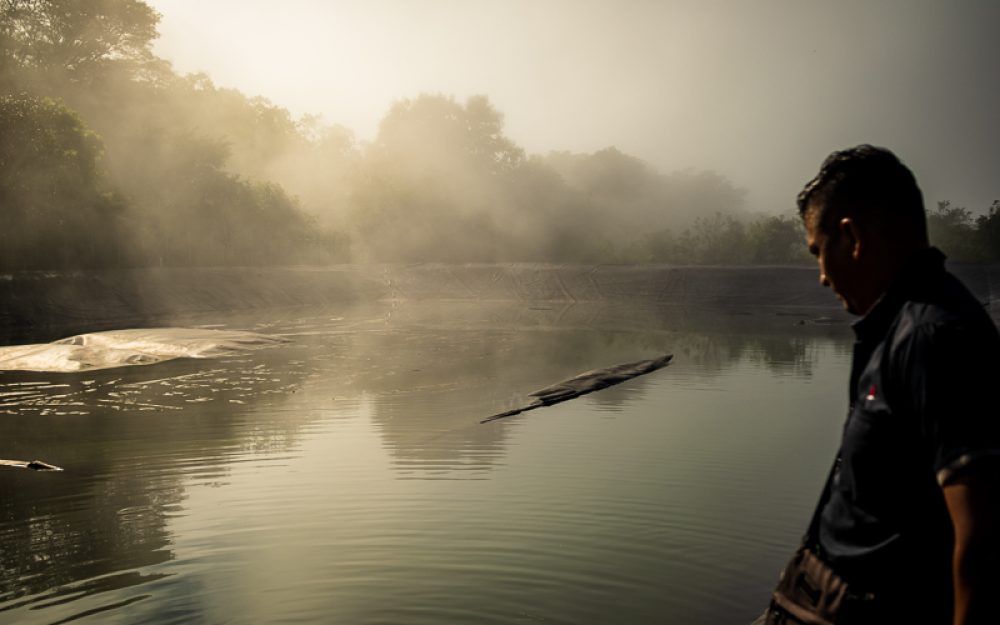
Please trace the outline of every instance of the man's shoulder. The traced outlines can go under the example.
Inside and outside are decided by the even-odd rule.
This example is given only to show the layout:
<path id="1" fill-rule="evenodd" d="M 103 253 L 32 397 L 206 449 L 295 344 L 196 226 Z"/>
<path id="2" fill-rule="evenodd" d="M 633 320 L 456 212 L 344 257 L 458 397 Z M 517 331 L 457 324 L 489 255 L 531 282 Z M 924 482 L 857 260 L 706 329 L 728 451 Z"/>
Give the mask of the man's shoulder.
<path id="1" fill-rule="evenodd" d="M 997 337 L 997 329 L 987 311 L 988 302 L 982 302 L 957 278 L 949 272 L 944 272 L 924 284 L 907 297 L 899 311 L 894 326 L 894 335 L 897 340 L 915 332 L 934 334 L 940 331 L 960 330 L 964 333 L 970 333 L 982 336 L 986 341 Z"/>

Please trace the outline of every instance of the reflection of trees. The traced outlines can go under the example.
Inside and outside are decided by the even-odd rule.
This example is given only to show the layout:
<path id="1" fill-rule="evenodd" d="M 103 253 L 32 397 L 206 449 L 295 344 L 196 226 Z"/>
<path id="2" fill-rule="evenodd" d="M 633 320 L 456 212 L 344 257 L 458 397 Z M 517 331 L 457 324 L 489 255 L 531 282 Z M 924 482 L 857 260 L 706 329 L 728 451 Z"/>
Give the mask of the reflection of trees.
<path id="1" fill-rule="evenodd" d="M 355 336 L 344 353 L 352 354 L 351 370 L 365 366 L 365 358 L 377 353 L 378 361 L 358 379 L 358 388 L 372 396 L 375 423 L 402 476 L 475 476 L 468 469 L 485 470 L 502 453 L 506 429 L 518 420 L 479 426 L 478 419 L 515 407 L 532 391 L 584 371 L 671 352 L 677 363 L 694 367 L 703 375 L 716 375 L 744 360 L 765 366 L 779 375 L 810 376 L 818 355 L 813 347 L 817 339 L 842 336 L 844 327 L 795 324 L 796 318 L 768 314 L 755 317 L 666 307 L 567 305 L 526 306 L 522 303 L 410 303 L 394 308 L 387 324 L 377 332 Z M 649 380 L 643 378 L 588 396 L 588 401 L 604 409 L 619 409 L 626 401 L 640 397 Z M 541 412 L 523 418 L 545 418 Z"/>
<path id="2" fill-rule="evenodd" d="M 793 373 L 800 376 L 809 377 L 816 358 L 815 354 L 810 348 L 816 339 L 796 336 L 728 334 L 708 335 L 691 334 L 677 337 L 678 357 L 683 357 L 705 371 L 714 372 L 722 371 L 742 359 L 764 366 L 776 373 Z"/>
<path id="3" fill-rule="evenodd" d="M 134 570 L 168 561 L 171 557 L 165 515 L 182 500 L 180 479 L 172 480 L 169 485 L 158 483 L 155 492 L 150 492 L 148 476 L 132 474 L 105 467 L 112 472 L 104 479 L 95 479 L 94 467 L 87 467 L 85 476 L 27 474 L 5 475 L 0 485 L 0 508 L 4 519 L 2 537 L 3 566 L 0 578 L 1 611 L 29 605 L 40 607 L 65 601 L 75 596 L 125 588 L 160 578 L 162 574 L 141 574 Z M 79 580 L 92 580 L 81 585 Z"/>
<path id="4" fill-rule="evenodd" d="M 760 363 L 777 372 L 790 371 L 807 377 L 811 375 L 816 356 L 809 350 L 813 341 L 799 337 L 754 336 L 744 348 L 744 352 L 751 361 Z"/>
<path id="5" fill-rule="evenodd" d="M 415 338 L 409 328 L 365 338 L 368 347 L 387 365 L 381 376 L 364 384 L 365 391 L 372 394 L 375 423 L 398 469 L 448 473 L 450 469 L 486 469 L 503 451 L 506 425 L 481 426 L 478 420 L 523 402 L 529 392 L 583 371 L 632 359 L 637 350 L 646 354 L 649 350 L 631 340 L 637 337 L 616 337 L 598 332 L 579 332 L 523 328 L 519 330 L 457 327 L 450 330 L 424 327 Z"/>
<path id="6" fill-rule="evenodd" d="M 679 358 L 687 360 L 706 371 L 721 371 L 745 359 L 764 366 L 778 374 L 791 373 L 808 377 L 817 356 L 812 348 L 818 340 L 841 342 L 848 338 L 849 331 L 836 319 L 824 324 L 802 323 L 828 313 L 824 310 L 803 309 L 791 311 L 755 308 L 747 310 L 692 308 L 669 306 L 653 306 L 625 308 L 619 306 L 607 312 L 598 311 L 590 324 L 607 325 L 620 315 L 621 323 L 639 330 L 645 328 Z"/>
<path id="7" fill-rule="evenodd" d="M 46 459 L 67 469 L 62 473 L 38 473 L 20 470 L 6 470 L 0 476 L 0 612 L 59 605 L 81 597 L 147 583 L 166 575 L 141 571 L 172 559 L 168 520 L 184 502 L 184 486 L 196 472 L 204 479 L 214 479 L 227 473 L 226 462 L 237 454 L 288 448 L 302 422 L 282 415 L 272 419 L 241 420 L 239 402 L 265 416 L 260 405 L 283 400 L 302 383 L 303 370 L 287 360 L 295 356 L 294 348 L 289 352 L 270 351 L 219 361 L 173 361 L 155 366 L 107 370 L 76 375 L 3 373 L 1 389 L 21 389 L 25 394 L 4 398 L 0 426 L 3 456 Z"/>

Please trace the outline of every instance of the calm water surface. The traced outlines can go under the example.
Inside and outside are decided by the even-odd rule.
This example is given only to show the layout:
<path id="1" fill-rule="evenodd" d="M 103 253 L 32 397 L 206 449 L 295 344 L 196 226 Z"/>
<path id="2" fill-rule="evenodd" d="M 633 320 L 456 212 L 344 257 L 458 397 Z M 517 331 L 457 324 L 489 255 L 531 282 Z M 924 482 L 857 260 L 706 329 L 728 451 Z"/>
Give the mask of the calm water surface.
<path id="1" fill-rule="evenodd" d="M 778 571 L 802 533 L 831 459 L 843 418 L 850 343 L 847 326 L 796 325 L 796 317 L 738 311 L 729 314 L 660 309 L 412 303 L 349 311 L 282 312 L 211 322 L 291 339 L 278 347 L 214 360 L 187 360 L 77 374 L 0 373 L 0 457 L 51 461 L 65 473 L 0 470 L 0 623 L 408 623 L 717 624 L 747 622 L 762 609 Z M 530 391 L 592 368 L 655 356 L 673 352 L 675 363 L 658 372 L 571 402 L 480 426 L 479 419 L 518 405 Z"/>

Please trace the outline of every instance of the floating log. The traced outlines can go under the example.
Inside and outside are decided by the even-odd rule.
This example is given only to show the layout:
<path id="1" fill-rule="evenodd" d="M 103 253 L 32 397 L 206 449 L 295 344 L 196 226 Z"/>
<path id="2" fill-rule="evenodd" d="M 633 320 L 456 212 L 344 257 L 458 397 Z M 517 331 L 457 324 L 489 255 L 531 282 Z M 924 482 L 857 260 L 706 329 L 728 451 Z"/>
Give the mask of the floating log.
<path id="1" fill-rule="evenodd" d="M 529 394 L 536 399 L 527 405 L 488 417 L 479 423 L 484 423 L 516 415 L 530 410 L 563 402 L 631 379 L 660 369 L 668 365 L 672 359 L 672 355 L 668 354 L 657 358 L 616 365 L 583 373 L 572 378 L 549 386 Z"/>
<path id="2" fill-rule="evenodd" d="M 29 461 L 15 460 L 0 460 L 0 466 L 7 466 L 17 468 L 25 468 L 38 471 L 63 471 L 63 468 L 38 460 Z"/>

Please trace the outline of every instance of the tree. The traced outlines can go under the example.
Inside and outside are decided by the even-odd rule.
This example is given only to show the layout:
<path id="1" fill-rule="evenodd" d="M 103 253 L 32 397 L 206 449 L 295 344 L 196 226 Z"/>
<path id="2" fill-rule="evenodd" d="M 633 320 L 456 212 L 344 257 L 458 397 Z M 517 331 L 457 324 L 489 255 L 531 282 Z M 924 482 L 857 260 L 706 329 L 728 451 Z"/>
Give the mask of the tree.
<path id="1" fill-rule="evenodd" d="M 115 67 L 135 74 L 155 62 L 150 45 L 157 35 L 159 15 L 141 0 L 0 0 L 0 20 L 3 24 L 0 68 L 6 72 L 20 71 L 35 79 L 50 85 L 64 82 L 80 84 L 92 83 Z"/>
<path id="2" fill-rule="evenodd" d="M 690 231 L 685 231 L 679 238 L 669 229 L 663 229 L 644 235 L 638 244 L 639 250 L 635 261 L 640 262 L 664 263 L 673 264 L 690 264 L 693 260 Z"/>
<path id="3" fill-rule="evenodd" d="M 577 188 L 594 197 L 619 202 L 641 200 L 656 191 L 660 176 L 642 160 L 623 153 L 613 146 L 590 154 L 575 154 L 567 152 L 551 152 L 545 161 L 558 172 L 570 186 Z"/>
<path id="4" fill-rule="evenodd" d="M 482 261 L 497 260 L 508 247 L 505 234 L 498 223 L 512 178 L 524 162 L 523 151 L 502 134 L 502 116 L 483 95 L 471 98 L 463 105 L 451 98 L 439 95 L 422 95 L 417 98 L 397 101 L 382 120 L 375 140 L 366 151 L 354 178 L 352 225 L 370 260 L 395 260 Z"/>
<path id="5" fill-rule="evenodd" d="M 5 101 L 0 168 L 3 227 L 2 266 L 11 268 L 86 267 L 129 264 L 247 264 L 343 261 L 344 241 L 321 231 L 301 210 L 298 200 L 272 181 L 276 174 L 295 181 L 323 179 L 326 191 L 336 186 L 336 178 L 323 168 L 333 162 L 341 166 L 344 135 L 324 128 L 307 138 L 286 110 L 260 98 L 249 98 L 236 90 L 218 89 L 203 74 L 181 78 L 151 52 L 159 15 L 141 0 L 0 0 L 0 93 L 30 93 Z"/>
<path id="6" fill-rule="evenodd" d="M 747 231 L 748 245 L 751 251 L 751 262 L 758 264 L 797 264 L 811 262 L 805 243 L 805 234 L 802 222 L 798 217 L 780 215 L 761 217 L 750 223 Z"/>
<path id="7" fill-rule="evenodd" d="M 746 227 L 742 222 L 733 216 L 720 213 L 715 213 L 711 218 L 699 217 L 692 228 L 695 262 L 702 264 L 741 264 L 747 262 L 750 256 L 747 242 Z"/>
<path id="8" fill-rule="evenodd" d="M 503 114 L 494 108 L 485 95 L 478 95 L 468 98 L 464 110 L 464 119 L 467 137 L 466 141 L 467 149 L 472 159 L 484 170 L 495 176 L 511 172 L 519 167 L 524 159 L 524 151 L 503 134 Z"/>
<path id="9" fill-rule="evenodd" d="M 1000 200 L 995 200 L 986 214 L 976 218 L 976 246 L 980 253 L 983 260 L 1000 261 Z"/>
<path id="10" fill-rule="evenodd" d="M 373 147 L 377 157 L 388 160 L 397 171 L 420 177 L 434 174 L 486 176 L 496 176 L 515 169 L 524 159 L 523 151 L 502 134 L 503 116 L 489 102 L 485 96 L 476 96 L 468 99 L 464 106 L 449 97 L 425 94 L 413 99 L 405 99 L 395 103 L 381 122 Z"/>
<path id="11" fill-rule="evenodd" d="M 321 231 L 302 211 L 298 203 L 277 184 L 247 180 L 224 169 L 230 151 L 225 143 L 198 135 L 162 128 L 150 128 L 134 138 L 133 149 L 144 156 L 121 165 L 122 187 L 132 202 L 136 223 L 132 236 L 147 263 L 174 266 L 254 265 L 319 263 L 345 259 L 346 247 L 343 241 Z"/>
<path id="12" fill-rule="evenodd" d="M 975 228 L 971 211 L 963 207 L 952 207 L 950 201 L 939 201 L 935 210 L 930 211 L 927 216 L 927 223 L 930 242 L 939 248 L 953 260 L 977 260 L 980 256 L 975 245 Z"/>
<path id="13" fill-rule="evenodd" d="M 0 96 L 0 211 L 3 223 L 0 267 L 6 270 L 25 268 L 99 267 L 123 262 L 119 234 L 124 206 L 106 182 L 100 164 L 103 148 L 100 138 L 88 129 L 74 112 L 55 100 L 23 96 Z"/>

